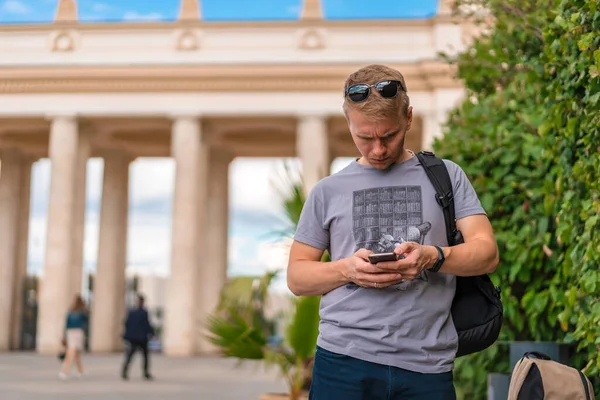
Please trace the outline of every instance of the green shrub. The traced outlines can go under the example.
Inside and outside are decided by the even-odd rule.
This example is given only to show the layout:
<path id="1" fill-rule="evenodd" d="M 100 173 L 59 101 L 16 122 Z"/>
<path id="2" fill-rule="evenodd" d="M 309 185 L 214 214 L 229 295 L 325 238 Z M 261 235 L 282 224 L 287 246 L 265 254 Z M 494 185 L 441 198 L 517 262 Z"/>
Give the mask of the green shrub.
<path id="1" fill-rule="evenodd" d="M 546 182 L 546 202 L 555 204 L 558 240 L 556 256 L 570 285 L 566 292 L 564 310 L 559 316 L 560 324 L 574 330 L 572 339 L 578 341 L 580 352 L 589 354 L 586 372 L 595 376 L 600 375 L 600 76 L 600 2 L 596 0 L 573 0 L 560 2 L 559 13 L 545 33 L 545 77 L 548 85 L 550 114 L 539 130 L 545 141 L 545 156 L 553 165 L 553 174 L 559 177 L 555 182 Z"/>
<path id="2" fill-rule="evenodd" d="M 588 364 L 587 375 L 597 373 L 600 360 L 596 348 L 600 341 L 600 275 L 598 268 L 600 257 L 600 194 L 600 145 L 598 108 L 600 88 L 598 81 L 600 54 L 598 48 L 600 15 L 597 1 L 563 1 L 560 5 L 551 0 L 471 0 L 459 2 L 485 6 L 496 22 L 487 33 L 477 38 L 469 50 L 448 61 L 455 64 L 468 92 L 464 102 L 452 112 L 446 125 L 444 137 L 434 142 L 435 153 L 460 164 L 471 180 L 494 227 L 502 261 L 492 279 L 501 286 L 506 320 L 499 340 L 541 340 L 578 343 L 580 351 L 573 363 L 579 368 Z M 507 350 L 495 345 L 489 350 L 457 360 L 455 371 L 457 391 L 463 399 L 485 399 L 486 377 L 489 372 L 509 372 Z"/>

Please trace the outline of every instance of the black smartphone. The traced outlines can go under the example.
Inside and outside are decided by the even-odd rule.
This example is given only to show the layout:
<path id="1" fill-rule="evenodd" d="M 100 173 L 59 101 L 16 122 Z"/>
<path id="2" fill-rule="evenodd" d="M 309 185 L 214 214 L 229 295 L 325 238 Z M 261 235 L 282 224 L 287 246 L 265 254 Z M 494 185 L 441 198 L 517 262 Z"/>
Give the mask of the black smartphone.
<path id="1" fill-rule="evenodd" d="M 375 264 L 380 262 L 389 261 L 396 261 L 399 259 L 397 254 L 393 252 L 388 253 L 368 254 L 369 261 L 371 264 Z"/>

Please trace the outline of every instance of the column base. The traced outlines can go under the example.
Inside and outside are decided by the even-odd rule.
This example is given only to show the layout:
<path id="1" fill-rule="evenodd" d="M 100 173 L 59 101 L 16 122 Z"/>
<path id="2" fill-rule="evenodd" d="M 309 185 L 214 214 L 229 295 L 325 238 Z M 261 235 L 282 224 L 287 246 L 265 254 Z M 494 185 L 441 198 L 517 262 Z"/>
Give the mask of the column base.
<path id="1" fill-rule="evenodd" d="M 193 357 L 197 356 L 197 352 L 191 349 L 170 349 L 164 348 L 162 353 L 166 356 L 177 358 L 186 358 Z"/>
<path id="2" fill-rule="evenodd" d="M 123 351 L 125 344 L 124 344 L 120 346 L 112 346 L 108 347 L 106 346 L 98 347 L 90 346 L 90 353 L 93 354 L 99 354 L 97 355 L 106 354 L 112 354 L 124 352 Z"/>
<path id="3" fill-rule="evenodd" d="M 59 343 L 57 344 L 59 345 L 46 345 L 40 346 L 39 344 L 36 348 L 36 353 L 40 355 L 47 356 L 53 356 L 64 350 L 63 346 Z"/>
<path id="4" fill-rule="evenodd" d="M 122 354 L 124 351 L 124 349 L 115 349 L 111 350 L 90 350 L 89 354 L 100 355 L 109 355 Z"/>
<path id="5" fill-rule="evenodd" d="M 175 358 L 192 358 L 201 357 L 199 358 L 205 357 L 209 358 L 222 357 L 224 356 L 223 352 L 217 349 L 197 351 L 185 352 L 179 352 L 169 351 L 165 349 L 161 352 L 165 356 Z"/>
<path id="6" fill-rule="evenodd" d="M 201 357 L 219 357 L 224 356 L 223 352 L 220 350 L 216 348 L 215 349 L 205 350 L 197 352 L 197 355 Z"/>

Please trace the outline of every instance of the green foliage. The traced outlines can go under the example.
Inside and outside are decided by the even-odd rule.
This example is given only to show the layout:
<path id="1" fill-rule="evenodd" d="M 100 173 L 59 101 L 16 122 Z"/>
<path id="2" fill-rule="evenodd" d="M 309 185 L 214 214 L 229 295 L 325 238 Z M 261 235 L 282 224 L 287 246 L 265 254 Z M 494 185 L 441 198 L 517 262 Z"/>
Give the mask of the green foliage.
<path id="1" fill-rule="evenodd" d="M 299 297 L 294 299 L 295 309 L 291 323 L 288 325 L 286 338 L 289 346 L 293 349 L 296 356 L 304 361 L 313 356 L 316 350 L 316 344 L 319 331 L 318 327 L 320 319 L 319 314 L 320 297 L 316 296 Z"/>
<path id="2" fill-rule="evenodd" d="M 265 318 L 263 313 L 265 296 L 260 285 L 253 285 L 253 299 L 246 303 L 226 302 L 221 305 L 220 309 L 208 318 L 207 328 L 209 333 L 208 340 L 220 348 L 224 356 L 245 360 L 260 360 L 270 367 L 276 366 L 287 381 L 290 391 L 290 398 L 295 399 L 307 387 L 310 380 L 311 364 L 315 352 L 318 333 L 319 313 L 319 297 L 302 297 L 293 299 L 293 306 L 285 332 L 283 341 L 277 341 L 273 327 L 276 323 Z M 263 280 L 268 285 L 272 279 Z"/>
<path id="3" fill-rule="evenodd" d="M 207 328 L 209 333 L 208 340 L 220 348 L 225 356 L 243 359 L 259 360 L 264 358 L 264 347 L 268 344 L 268 339 L 275 334 L 275 323 L 266 318 L 264 310 L 267 299 L 268 288 L 277 274 L 270 272 L 259 278 L 251 277 L 239 277 L 232 280 L 226 285 L 221 294 L 221 301 L 214 313 L 207 318 Z"/>
<path id="4" fill-rule="evenodd" d="M 280 197 L 284 218 L 284 223 L 288 226 L 278 233 L 280 237 L 291 238 L 295 235 L 302 210 L 305 202 L 304 187 L 301 173 L 292 170 L 292 167 L 288 164 L 284 164 L 279 178 L 279 182 L 274 182 L 274 187 Z M 329 253 L 326 249 L 321 260 L 325 262 L 331 261 Z"/>
<path id="5" fill-rule="evenodd" d="M 548 84 L 550 113 L 542 127 L 547 151 L 545 155 L 553 164 L 553 173 L 560 178 L 552 185 L 548 185 L 546 201 L 554 203 L 560 247 L 557 257 L 571 286 L 566 292 L 564 312 L 559 317 L 561 324 L 574 330 L 573 339 L 578 341 L 580 352 L 590 355 L 585 372 L 597 376 L 600 372 L 600 139 L 600 3 L 596 0 L 572 0 L 561 2 L 558 15 L 545 33 L 547 45 L 545 49 L 546 76 Z"/>
<path id="6" fill-rule="evenodd" d="M 221 348 L 225 356 L 243 359 L 259 360 L 264 358 L 264 348 L 268 342 L 264 331 L 254 324 L 252 319 L 244 318 L 243 313 L 235 307 L 230 306 L 224 316 L 210 316 L 208 320 L 208 328 L 212 335 L 208 338 L 212 343 Z"/>
<path id="7" fill-rule="evenodd" d="M 468 50 L 456 57 L 445 57 L 457 65 L 459 77 L 468 89 L 466 99 L 449 117 L 444 138 L 433 143 L 436 153 L 461 165 L 471 180 L 494 227 L 502 261 L 492 279 L 501 286 L 506 320 L 499 340 L 526 340 L 576 342 L 581 350 L 574 362 L 578 368 L 589 362 L 587 374 L 597 374 L 600 358 L 598 350 L 600 331 L 600 274 L 597 269 L 600 262 L 600 138 L 599 131 L 600 11 L 598 1 L 506 0 L 467 0 L 458 3 L 485 6 L 495 22 L 487 32 L 476 39 Z M 455 371 L 457 391 L 466 399 L 485 399 L 486 377 L 489 372 L 510 372 L 505 349 L 495 346 L 489 350 L 457 360 Z"/>
<path id="8" fill-rule="evenodd" d="M 232 305 L 242 309 L 251 307 L 253 303 L 263 305 L 266 301 L 268 288 L 273 280 L 276 276 L 276 272 L 269 272 L 261 276 L 239 276 L 229 279 L 220 294 L 220 301 L 217 310 L 221 310 Z"/>
<path id="9" fill-rule="evenodd" d="M 285 343 L 293 355 L 295 360 L 295 366 L 294 373 L 289 377 L 292 396 L 296 396 L 310 387 L 309 383 L 312 377 L 312 363 L 316 349 L 317 338 L 319 333 L 319 313 L 320 297 L 316 296 L 306 296 L 294 298 L 295 311 L 286 331 Z"/>
<path id="10" fill-rule="evenodd" d="M 273 181 L 273 186 L 277 193 L 280 199 L 286 228 L 279 232 L 281 237 L 291 237 L 295 234 L 305 200 L 301 176 L 297 171 L 293 171 L 291 166 L 286 163 L 283 166 L 277 180 Z"/>

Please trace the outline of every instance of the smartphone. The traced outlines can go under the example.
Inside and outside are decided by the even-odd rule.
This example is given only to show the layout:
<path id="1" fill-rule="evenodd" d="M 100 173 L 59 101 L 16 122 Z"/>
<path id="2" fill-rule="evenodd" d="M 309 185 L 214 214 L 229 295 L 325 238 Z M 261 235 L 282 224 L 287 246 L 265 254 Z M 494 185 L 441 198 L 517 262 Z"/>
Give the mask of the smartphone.
<path id="1" fill-rule="evenodd" d="M 397 254 L 393 252 L 388 253 L 368 254 L 369 261 L 371 264 L 375 264 L 380 262 L 389 261 L 396 261 L 399 259 Z"/>

